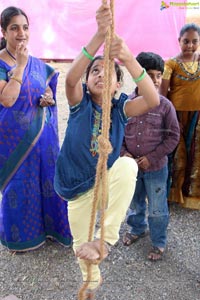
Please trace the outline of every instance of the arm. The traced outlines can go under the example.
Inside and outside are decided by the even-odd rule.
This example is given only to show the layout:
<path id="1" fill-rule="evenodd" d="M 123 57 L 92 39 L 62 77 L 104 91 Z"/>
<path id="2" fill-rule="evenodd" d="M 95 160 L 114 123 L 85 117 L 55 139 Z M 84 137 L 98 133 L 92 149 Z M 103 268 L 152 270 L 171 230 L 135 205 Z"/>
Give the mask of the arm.
<path id="1" fill-rule="evenodd" d="M 174 63 L 171 59 L 166 62 L 165 63 L 164 74 L 163 72 L 162 82 L 160 88 L 160 94 L 166 97 L 168 96 L 168 92 L 170 88 L 170 83 L 172 74 L 173 74 Z"/>
<path id="2" fill-rule="evenodd" d="M 90 61 L 83 53 L 80 53 L 78 57 L 74 61 L 66 77 L 66 95 L 68 99 L 69 105 L 73 106 L 79 103 L 82 99 L 83 94 L 82 89 L 82 83 L 81 79 L 84 73 L 86 68 Z M 107 5 L 102 5 L 98 10 L 96 14 L 96 18 L 98 26 L 97 32 L 94 35 L 90 41 L 86 46 L 87 51 L 90 55 L 94 56 L 101 46 L 105 40 L 105 37 L 108 29 L 111 24 L 112 18 L 109 6 Z"/>
<path id="3" fill-rule="evenodd" d="M 127 117 L 136 116 L 144 113 L 148 111 L 149 109 L 159 105 L 159 96 L 157 92 L 151 79 L 147 73 L 146 76 L 140 81 L 137 84 L 138 87 L 142 96 L 137 97 L 132 101 L 127 101 L 125 107 L 125 112 Z M 143 69 L 132 54 L 128 47 L 125 43 L 121 38 L 116 36 L 116 37 L 112 42 L 110 54 L 110 58 L 118 58 L 125 66 L 133 78 L 138 78 L 143 73 Z"/>
<path id="4" fill-rule="evenodd" d="M 16 66 L 13 70 L 12 75 L 9 81 L 8 82 L 4 81 L 5 80 L 0 81 L 0 104 L 1 104 L 5 107 L 10 107 L 14 105 L 19 95 L 21 87 L 24 70 L 27 63 L 28 57 L 28 50 L 24 47 L 23 43 L 22 43 L 17 46 L 16 51 Z"/>
<path id="5" fill-rule="evenodd" d="M 162 83 L 160 89 L 160 94 L 166 97 L 167 97 L 169 88 L 170 86 L 170 80 L 164 79 L 162 79 Z"/>

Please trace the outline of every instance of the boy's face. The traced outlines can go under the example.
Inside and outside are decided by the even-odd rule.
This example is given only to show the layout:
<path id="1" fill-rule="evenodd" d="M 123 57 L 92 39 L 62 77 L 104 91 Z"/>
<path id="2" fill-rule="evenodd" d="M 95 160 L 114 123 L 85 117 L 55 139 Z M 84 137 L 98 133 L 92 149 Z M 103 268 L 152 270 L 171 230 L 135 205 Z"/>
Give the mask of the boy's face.
<path id="1" fill-rule="evenodd" d="M 161 71 L 153 70 L 148 70 L 147 72 L 148 74 L 151 78 L 157 91 L 158 91 L 161 85 L 162 81 L 162 75 Z"/>

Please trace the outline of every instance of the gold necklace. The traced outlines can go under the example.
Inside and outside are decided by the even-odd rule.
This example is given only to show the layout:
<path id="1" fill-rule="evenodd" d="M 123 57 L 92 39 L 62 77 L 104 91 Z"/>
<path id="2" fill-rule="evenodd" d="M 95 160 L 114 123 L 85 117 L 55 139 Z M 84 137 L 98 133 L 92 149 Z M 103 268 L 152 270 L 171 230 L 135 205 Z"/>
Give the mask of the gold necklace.
<path id="1" fill-rule="evenodd" d="M 190 71 L 193 67 L 195 62 L 196 62 L 195 58 L 194 56 L 192 62 L 190 61 L 184 61 L 184 59 L 183 58 L 179 58 L 180 61 L 187 66 L 187 67 Z M 189 65 L 190 64 L 192 65 Z"/>

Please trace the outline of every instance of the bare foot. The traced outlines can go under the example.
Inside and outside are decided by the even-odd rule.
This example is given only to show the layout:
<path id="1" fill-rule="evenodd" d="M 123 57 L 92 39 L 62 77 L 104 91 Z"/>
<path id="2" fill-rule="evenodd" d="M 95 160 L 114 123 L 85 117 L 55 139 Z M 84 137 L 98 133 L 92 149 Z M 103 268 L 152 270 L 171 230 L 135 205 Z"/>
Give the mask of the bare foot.
<path id="1" fill-rule="evenodd" d="M 79 257 L 80 259 L 89 260 L 96 260 L 100 259 L 100 254 L 101 256 L 100 249 L 100 240 L 93 240 L 95 241 L 87 242 L 85 243 L 80 246 L 76 249 L 76 257 Z M 103 255 L 102 259 L 106 258 L 108 254 L 109 250 L 107 245 L 108 244 L 104 243 Z"/>

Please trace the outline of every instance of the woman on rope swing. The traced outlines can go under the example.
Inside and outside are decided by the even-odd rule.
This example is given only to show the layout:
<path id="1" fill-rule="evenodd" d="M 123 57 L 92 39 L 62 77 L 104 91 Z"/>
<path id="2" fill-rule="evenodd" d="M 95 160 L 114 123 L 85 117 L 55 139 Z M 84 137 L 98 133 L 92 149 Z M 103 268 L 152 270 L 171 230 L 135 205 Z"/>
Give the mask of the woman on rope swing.
<path id="1" fill-rule="evenodd" d="M 87 261 L 99 260 L 100 254 L 100 229 L 96 234 L 95 239 L 88 243 L 88 235 L 92 206 L 96 169 L 98 158 L 98 143 L 97 139 L 102 130 L 102 113 L 104 66 L 104 58 L 100 56 L 93 57 L 105 41 L 107 32 L 112 22 L 112 13 L 109 5 L 102 4 L 95 15 L 98 27 L 97 31 L 87 45 L 73 62 L 66 78 L 66 94 L 70 108 L 70 114 L 66 134 L 57 162 L 54 183 L 55 189 L 60 196 L 68 202 L 69 221 L 73 237 L 73 248 L 78 259 L 84 282 L 87 280 Z M 122 79 L 122 72 L 116 61 L 112 77 L 111 91 L 112 99 L 112 104 L 110 117 L 111 121 L 109 139 L 113 149 L 108 158 L 107 164 L 108 172 L 108 193 L 107 206 L 105 211 L 104 258 L 108 255 L 109 248 L 119 240 L 119 230 L 132 198 L 138 169 L 135 161 L 128 157 L 119 157 L 124 133 L 124 127 L 129 117 L 142 114 L 159 104 L 159 97 L 151 79 L 136 60 L 123 40 L 116 35 L 110 46 L 110 59 L 117 59 L 123 63 L 140 89 L 142 96 L 137 97 L 134 101 L 129 101 L 127 95 L 122 93 L 118 100 L 113 97 L 120 87 Z M 87 291 L 87 299 L 93 299 L 96 290 L 102 281 L 98 264 L 92 264 L 91 277 Z M 82 84 L 82 77 L 86 71 L 86 83 Z"/>

